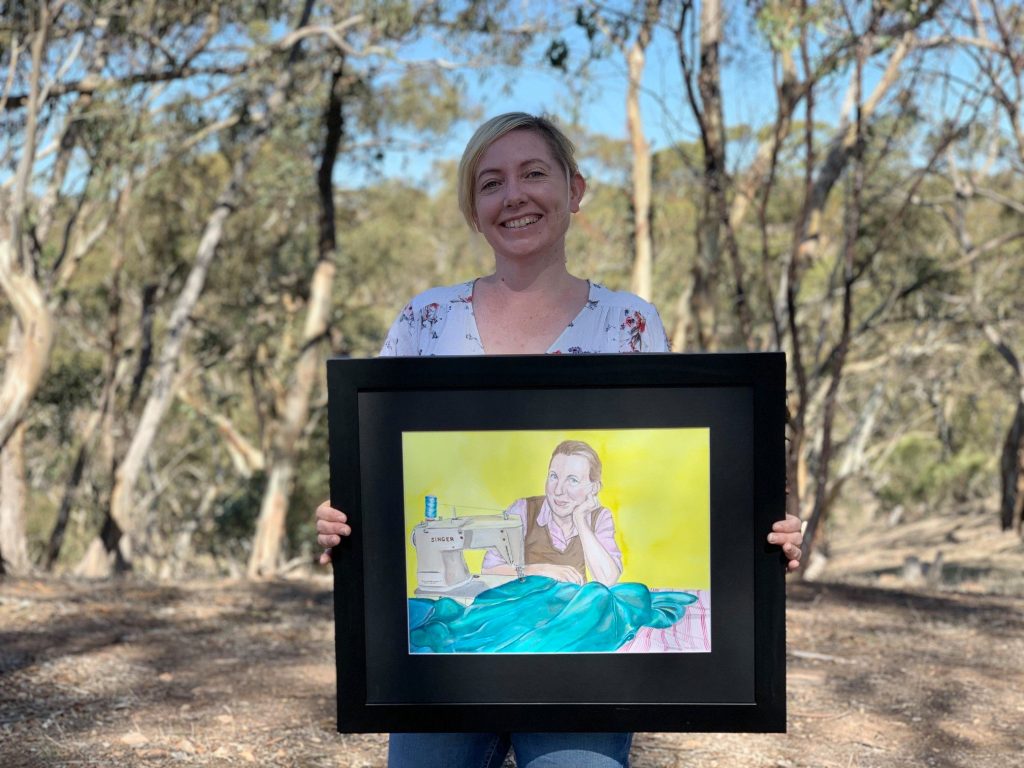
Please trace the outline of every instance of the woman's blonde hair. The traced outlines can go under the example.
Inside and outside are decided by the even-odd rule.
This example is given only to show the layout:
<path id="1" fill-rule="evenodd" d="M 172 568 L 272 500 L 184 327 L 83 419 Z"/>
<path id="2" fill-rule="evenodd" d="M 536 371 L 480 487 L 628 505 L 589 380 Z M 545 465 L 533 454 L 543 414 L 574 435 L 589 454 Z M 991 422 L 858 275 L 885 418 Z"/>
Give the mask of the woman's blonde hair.
<path id="1" fill-rule="evenodd" d="M 555 159 L 566 173 L 567 181 L 580 172 L 574 157 L 576 146 L 553 122 L 542 116 L 536 116 L 521 112 L 510 112 L 491 118 L 479 127 L 467 144 L 459 164 L 457 186 L 459 207 L 471 229 L 476 230 L 475 209 L 475 176 L 480 159 L 489 146 L 504 135 L 517 130 L 525 130 L 537 132 L 547 143 Z"/>
<path id="2" fill-rule="evenodd" d="M 557 455 L 568 455 L 566 456 L 578 455 L 587 459 L 590 468 L 589 475 L 589 479 L 594 482 L 600 482 L 602 475 L 602 465 L 601 460 L 595 449 L 586 442 L 574 440 L 567 440 L 558 444 L 552 453 L 551 460 Z"/>

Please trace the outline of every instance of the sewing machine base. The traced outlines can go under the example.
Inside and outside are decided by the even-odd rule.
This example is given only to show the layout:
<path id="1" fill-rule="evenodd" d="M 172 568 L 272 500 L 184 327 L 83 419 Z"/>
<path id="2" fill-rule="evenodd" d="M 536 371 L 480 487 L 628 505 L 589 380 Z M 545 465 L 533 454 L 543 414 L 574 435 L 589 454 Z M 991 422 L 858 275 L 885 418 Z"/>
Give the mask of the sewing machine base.
<path id="1" fill-rule="evenodd" d="M 418 587 L 414 591 L 415 597 L 426 598 L 436 598 L 447 597 L 458 601 L 467 604 L 482 592 L 513 580 L 515 577 L 502 575 L 484 574 L 482 575 L 473 575 L 470 580 L 452 589 L 442 590 Z"/>

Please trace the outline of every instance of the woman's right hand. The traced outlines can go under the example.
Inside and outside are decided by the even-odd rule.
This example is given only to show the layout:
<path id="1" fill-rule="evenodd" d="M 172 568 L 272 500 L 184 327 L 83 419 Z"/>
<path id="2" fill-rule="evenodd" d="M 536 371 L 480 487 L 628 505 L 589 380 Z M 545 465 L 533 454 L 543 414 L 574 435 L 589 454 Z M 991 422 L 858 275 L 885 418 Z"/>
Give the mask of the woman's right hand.
<path id="1" fill-rule="evenodd" d="M 331 561 L 331 548 L 339 544 L 342 536 L 347 536 L 351 534 L 351 528 L 347 523 L 347 517 L 343 512 L 330 506 L 330 501 L 328 500 L 320 504 L 316 510 L 317 541 L 320 546 L 325 548 L 319 559 L 320 565 L 328 565 Z"/>
<path id="2" fill-rule="evenodd" d="M 584 584 L 584 580 L 578 570 L 572 566 L 548 563 L 539 563 L 537 564 L 527 565 L 524 570 L 527 575 L 535 575 L 548 577 L 560 581 L 574 583 L 580 585 Z"/>

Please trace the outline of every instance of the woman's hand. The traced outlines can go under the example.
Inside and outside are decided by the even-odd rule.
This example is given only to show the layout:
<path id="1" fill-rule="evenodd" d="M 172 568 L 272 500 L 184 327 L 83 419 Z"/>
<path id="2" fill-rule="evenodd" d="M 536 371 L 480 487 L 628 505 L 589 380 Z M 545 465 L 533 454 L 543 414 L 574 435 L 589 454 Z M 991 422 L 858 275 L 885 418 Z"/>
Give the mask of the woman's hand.
<path id="1" fill-rule="evenodd" d="M 600 505 L 596 497 L 596 491 L 592 490 L 572 511 L 572 515 L 573 521 L 578 531 L 584 528 L 588 530 L 592 530 L 591 521 L 591 513 L 595 510 L 599 509 Z"/>
<path id="2" fill-rule="evenodd" d="M 596 496 L 598 488 L 593 485 L 586 498 L 575 507 L 572 514 L 577 533 L 583 548 L 586 570 L 591 579 L 609 587 L 617 583 L 622 573 L 621 563 L 606 549 L 596 533 L 594 526 L 594 512 L 601 509 L 601 505 Z"/>
<path id="3" fill-rule="evenodd" d="M 330 501 L 326 500 L 316 508 L 316 516 L 317 540 L 319 545 L 325 548 L 319 559 L 320 565 L 328 565 L 331 561 L 331 548 L 339 544 L 342 536 L 347 536 L 351 534 L 351 528 L 347 523 L 347 518 L 344 513 L 330 506 Z"/>
<path id="4" fill-rule="evenodd" d="M 527 575 L 535 575 L 548 577 L 560 581 L 573 583 L 581 585 L 584 584 L 584 579 L 577 569 L 571 566 L 548 563 L 540 563 L 526 566 L 524 570 Z"/>
<path id="5" fill-rule="evenodd" d="M 787 513 L 785 520 L 774 522 L 771 533 L 767 537 L 769 543 L 781 546 L 783 553 L 788 560 L 786 569 L 791 572 L 799 568 L 802 552 L 801 547 L 803 539 L 800 518 Z"/>

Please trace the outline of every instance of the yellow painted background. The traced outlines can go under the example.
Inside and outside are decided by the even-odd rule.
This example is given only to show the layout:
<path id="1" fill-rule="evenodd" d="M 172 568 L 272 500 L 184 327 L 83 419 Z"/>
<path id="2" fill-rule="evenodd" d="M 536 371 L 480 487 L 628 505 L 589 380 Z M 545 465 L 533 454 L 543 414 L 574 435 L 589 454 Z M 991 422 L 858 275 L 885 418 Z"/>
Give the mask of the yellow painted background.
<path id="1" fill-rule="evenodd" d="M 603 464 L 602 489 L 597 499 L 614 514 L 617 540 L 625 558 L 622 580 L 642 583 L 651 588 L 708 589 L 710 585 L 710 547 L 709 430 L 697 429 L 559 430 L 456 432 L 409 432 L 403 434 L 403 479 L 405 495 L 407 584 L 410 598 L 415 588 L 415 552 L 411 542 L 411 531 L 424 517 L 424 495 L 438 496 L 440 517 L 449 517 L 453 503 L 462 515 L 498 513 L 521 497 L 543 494 L 550 454 L 561 440 L 583 440 L 595 448 Z M 465 553 L 471 572 L 479 572 L 484 550 Z"/>

